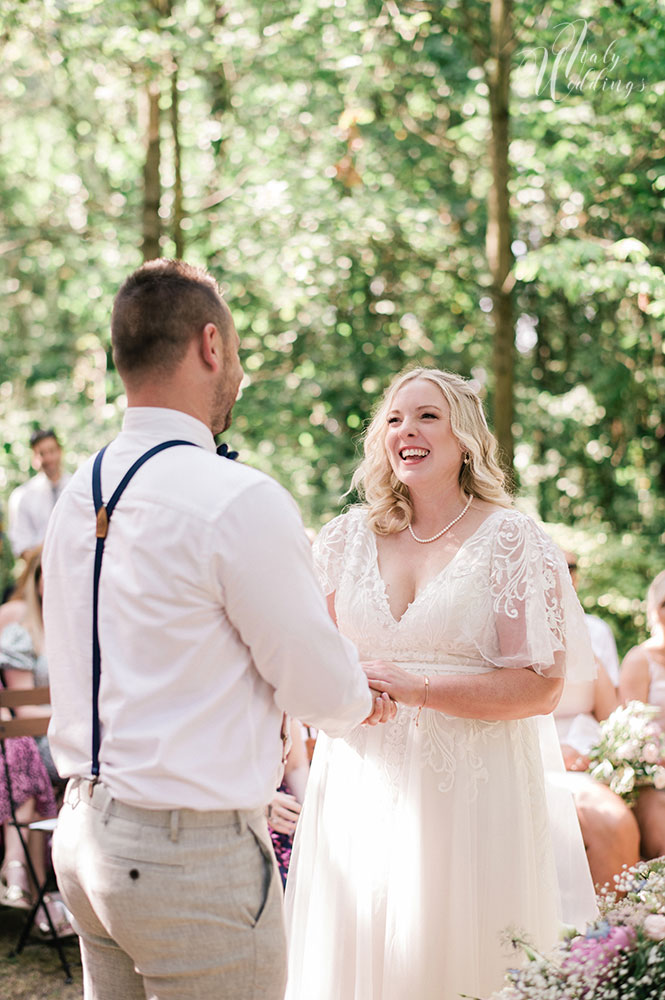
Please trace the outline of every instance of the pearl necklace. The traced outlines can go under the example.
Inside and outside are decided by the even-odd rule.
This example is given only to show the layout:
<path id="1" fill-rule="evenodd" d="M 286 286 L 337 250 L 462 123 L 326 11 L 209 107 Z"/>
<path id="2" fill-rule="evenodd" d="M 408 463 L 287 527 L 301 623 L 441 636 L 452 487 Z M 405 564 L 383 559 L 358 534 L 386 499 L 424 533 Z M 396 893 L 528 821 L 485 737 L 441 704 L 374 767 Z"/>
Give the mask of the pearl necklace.
<path id="1" fill-rule="evenodd" d="M 447 525 L 440 531 L 432 537 L 425 539 L 417 537 L 412 528 L 411 524 L 408 525 L 408 529 L 413 539 L 418 543 L 425 544 L 435 541 L 452 528 L 467 512 L 471 504 L 473 497 L 469 496 L 466 504 L 463 510 Z"/>

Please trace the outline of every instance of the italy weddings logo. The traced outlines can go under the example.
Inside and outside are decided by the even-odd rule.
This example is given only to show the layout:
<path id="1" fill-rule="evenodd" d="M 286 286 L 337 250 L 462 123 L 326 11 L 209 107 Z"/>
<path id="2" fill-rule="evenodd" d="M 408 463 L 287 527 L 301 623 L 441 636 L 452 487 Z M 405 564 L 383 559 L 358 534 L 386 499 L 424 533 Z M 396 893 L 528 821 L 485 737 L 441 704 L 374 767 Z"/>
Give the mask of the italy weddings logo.
<path id="1" fill-rule="evenodd" d="M 528 68 L 535 77 L 534 91 L 537 96 L 548 95 L 555 103 L 564 95 L 611 92 L 627 101 L 633 92 L 640 93 L 645 90 L 646 84 L 643 78 L 637 81 L 630 78 L 626 68 L 627 59 L 618 55 L 616 39 L 605 46 L 595 44 L 588 22 L 584 19 L 579 18 L 573 21 L 560 23 L 554 26 L 555 36 L 551 46 L 534 46 L 523 50 L 520 66 Z"/>

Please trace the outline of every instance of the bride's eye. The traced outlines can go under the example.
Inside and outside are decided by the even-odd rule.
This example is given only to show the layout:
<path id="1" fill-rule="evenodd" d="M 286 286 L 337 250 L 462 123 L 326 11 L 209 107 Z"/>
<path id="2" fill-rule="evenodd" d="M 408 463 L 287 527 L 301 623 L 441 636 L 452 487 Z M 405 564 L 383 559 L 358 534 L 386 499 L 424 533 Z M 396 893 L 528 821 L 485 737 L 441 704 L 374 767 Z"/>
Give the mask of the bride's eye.
<path id="1" fill-rule="evenodd" d="M 396 416 L 392 416 L 387 419 L 387 423 L 389 424 L 393 424 L 399 422 L 399 418 Z"/>
<path id="2" fill-rule="evenodd" d="M 433 413 L 426 412 L 422 414 L 422 418 L 427 418 L 438 419 L 438 415 Z"/>

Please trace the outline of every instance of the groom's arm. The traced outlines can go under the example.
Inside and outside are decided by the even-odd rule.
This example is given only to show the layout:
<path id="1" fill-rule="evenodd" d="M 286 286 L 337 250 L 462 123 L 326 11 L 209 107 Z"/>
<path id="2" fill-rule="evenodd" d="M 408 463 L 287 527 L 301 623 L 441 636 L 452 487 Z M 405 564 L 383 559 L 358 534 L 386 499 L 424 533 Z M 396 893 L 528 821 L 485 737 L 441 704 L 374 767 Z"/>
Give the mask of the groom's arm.
<path id="1" fill-rule="evenodd" d="M 342 735 L 371 715 L 373 700 L 354 646 L 337 631 L 328 614 L 325 601 L 313 569 L 311 550 L 297 507 L 288 493 L 271 479 L 253 485 L 230 504 L 225 513 L 225 538 L 232 539 L 220 558 L 226 613 L 250 651 L 258 672 L 275 690 L 275 701 L 280 709 L 333 735 Z"/>

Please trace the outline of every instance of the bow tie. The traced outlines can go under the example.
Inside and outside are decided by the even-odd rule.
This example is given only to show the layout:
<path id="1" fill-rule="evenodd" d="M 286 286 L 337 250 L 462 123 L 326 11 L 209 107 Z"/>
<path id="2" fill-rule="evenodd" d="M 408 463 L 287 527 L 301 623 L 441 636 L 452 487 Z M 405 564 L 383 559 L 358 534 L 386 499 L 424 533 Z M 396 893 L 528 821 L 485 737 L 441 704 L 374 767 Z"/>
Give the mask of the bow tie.
<path id="1" fill-rule="evenodd" d="M 237 459 L 239 453 L 236 451 L 229 450 L 227 443 L 221 443 L 216 449 L 217 455 L 228 459 L 233 460 Z"/>

